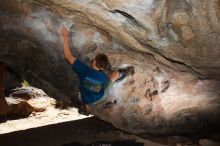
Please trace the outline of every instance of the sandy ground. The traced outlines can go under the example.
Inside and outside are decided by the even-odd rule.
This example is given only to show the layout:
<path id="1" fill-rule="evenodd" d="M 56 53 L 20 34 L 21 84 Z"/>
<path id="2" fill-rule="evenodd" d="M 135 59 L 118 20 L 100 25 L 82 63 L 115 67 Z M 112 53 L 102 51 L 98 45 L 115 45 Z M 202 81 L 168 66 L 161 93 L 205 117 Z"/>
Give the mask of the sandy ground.
<path id="1" fill-rule="evenodd" d="M 2 123 L 0 123 L 0 134 L 2 134 L 17 131 L 22 130 L 39 127 L 52 124 L 60 123 L 64 122 L 77 120 L 90 117 L 93 115 L 87 116 L 78 114 L 78 109 L 72 107 L 67 109 L 63 109 L 55 108 L 55 101 L 54 99 L 44 95 L 47 95 L 41 90 L 34 88 L 30 88 L 35 90 L 29 94 L 33 94 L 38 96 L 33 98 L 29 100 L 28 99 L 28 103 L 36 107 L 43 107 L 47 109 L 43 112 L 33 112 L 29 117 L 18 119 L 11 120 L 7 120 Z M 11 97 L 7 97 L 6 100 L 11 103 L 15 103 L 20 100 L 16 98 L 16 100 Z"/>
<path id="2" fill-rule="evenodd" d="M 46 111 L 44 112 L 38 113 L 34 113 L 30 115 L 30 116 L 26 118 L 13 120 L 9 120 L 5 122 L 0 124 L 0 134 L 8 133 L 10 132 L 28 129 L 31 128 L 39 127 L 47 125 L 53 124 L 70 121 L 86 118 L 87 118 L 87 116 L 81 115 L 78 114 L 78 110 L 75 108 L 70 108 L 67 110 L 54 109 L 53 107 L 48 107 Z"/>

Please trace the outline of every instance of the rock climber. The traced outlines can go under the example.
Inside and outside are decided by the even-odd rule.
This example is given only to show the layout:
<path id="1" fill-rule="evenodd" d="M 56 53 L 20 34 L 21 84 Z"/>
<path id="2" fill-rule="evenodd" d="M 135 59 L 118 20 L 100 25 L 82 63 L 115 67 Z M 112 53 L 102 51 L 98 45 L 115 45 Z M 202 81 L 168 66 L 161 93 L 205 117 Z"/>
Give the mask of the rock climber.
<path id="1" fill-rule="evenodd" d="M 119 71 L 114 71 L 110 74 L 109 78 L 108 76 L 104 71 L 109 69 L 110 63 L 108 57 L 104 54 L 97 54 L 95 58 L 91 61 L 91 66 L 87 66 L 86 64 L 82 62 L 72 54 L 69 45 L 69 41 L 68 39 L 69 33 L 66 27 L 62 25 L 61 32 L 63 38 L 64 56 L 67 61 L 71 64 L 72 70 L 76 73 L 79 78 L 80 82 L 80 95 L 81 93 L 80 100 L 83 105 L 83 113 L 88 114 L 89 112 L 89 107 L 90 105 L 94 105 L 100 102 L 105 100 L 108 96 L 108 91 L 112 86 L 115 81 L 119 78 Z"/>

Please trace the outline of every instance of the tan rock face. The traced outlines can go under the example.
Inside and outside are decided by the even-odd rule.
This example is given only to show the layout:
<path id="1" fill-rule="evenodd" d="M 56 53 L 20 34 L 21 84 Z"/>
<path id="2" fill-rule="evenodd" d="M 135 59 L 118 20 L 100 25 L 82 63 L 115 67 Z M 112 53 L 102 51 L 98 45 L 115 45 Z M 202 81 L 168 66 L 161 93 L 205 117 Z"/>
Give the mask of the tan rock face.
<path id="1" fill-rule="evenodd" d="M 127 64 L 135 67 L 135 74 L 126 78 L 122 81 L 115 84 L 111 91 L 111 96 L 103 103 L 99 105 L 92 110 L 93 114 L 121 129 L 134 133 L 151 133 L 155 134 L 176 133 L 190 133 L 219 128 L 220 118 L 220 93 L 219 79 L 220 73 L 220 63 L 219 34 L 220 30 L 219 19 L 219 0 L 202 1 L 196 0 L 191 1 L 187 0 L 178 0 L 174 1 L 164 0 L 132 0 L 127 1 L 123 0 L 98 0 L 80 1 L 74 0 L 70 1 L 66 0 L 38 0 L 34 1 L 21 1 L 17 3 L 5 2 L 0 2 L 0 15 L 1 35 L 2 44 L 13 36 L 16 43 L 16 50 L 22 54 L 21 60 L 23 77 L 28 80 L 36 86 L 44 89 L 55 96 L 65 97 L 66 96 L 73 97 L 73 102 L 76 103 L 77 91 L 78 84 L 77 79 L 63 59 L 62 40 L 60 36 L 59 31 L 61 25 L 66 25 L 69 29 L 71 33 L 69 37 L 72 51 L 76 56 L 87 62 L 98 53 L 107 53 L 114 68 Z M 4 52 L 6 47 L 0 48 L 0 52 Z M 106 104 L 110 102 L 115 104 Z"/>

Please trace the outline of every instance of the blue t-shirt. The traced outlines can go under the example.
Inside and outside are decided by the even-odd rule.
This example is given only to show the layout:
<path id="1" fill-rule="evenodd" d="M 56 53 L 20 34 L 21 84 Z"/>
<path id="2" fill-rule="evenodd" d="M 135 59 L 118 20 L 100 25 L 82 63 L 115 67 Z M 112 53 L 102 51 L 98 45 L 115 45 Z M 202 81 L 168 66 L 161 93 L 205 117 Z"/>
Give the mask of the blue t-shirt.
<path id="1" fill-rule="evenodd" d="M 94 69 L 91 68 L 77 59 L 76 59 L 74 63 L 72 65 L 72 70 L 75 71 L 78 76 L 80 80 L 80 90 L 82 98 L 82 102 L 85 104 L 90 104 L 99 100 L 100 99 L 101 99 L 104 94 L 104 90 L 103 86 L 108 82 L 108 78 L 106 74 L 102 71 L 98 71 Z"/>

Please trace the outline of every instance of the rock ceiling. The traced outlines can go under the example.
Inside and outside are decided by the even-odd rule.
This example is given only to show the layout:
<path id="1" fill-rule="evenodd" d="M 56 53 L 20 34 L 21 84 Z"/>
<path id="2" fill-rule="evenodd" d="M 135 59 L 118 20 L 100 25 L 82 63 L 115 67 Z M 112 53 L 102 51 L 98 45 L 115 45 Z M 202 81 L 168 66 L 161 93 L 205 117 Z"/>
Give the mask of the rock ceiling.
<path id="1" fill-rule="evenodd" d="M 5 63 L 14 72 L 19 73 L 34 86 L 42 88 L 53 97 L 69 99 L 71 97 L 72 102 L 76 103 L 78 88 L 77 78 L 63 58 L 62 41 L 59 30 L 62 25 L 66 25 L 71 32 L 70 39 L 72 51 L 76 56 L 86 62 L 90 60 L 97 53 L 107 53 L 114 68 L 127 64 L 135 66 L 135 74 L 114 85 L 108 101 L 117 100 L 116 104 L 105 108 L 100 104 L 93 110 L 93 114 L 121 129 L 133 133 L 149 133 L 153 134 L 178 133 L 194 133 L 219 127 L 220 119 L 220 56 L 220 24 L 220 0 L 214 0 L 207 1 L 193 0 L 93 0 L 19 0 L 12 0 L 5 2 L 0 2 L 0 45 L 0 61 Z"/>

